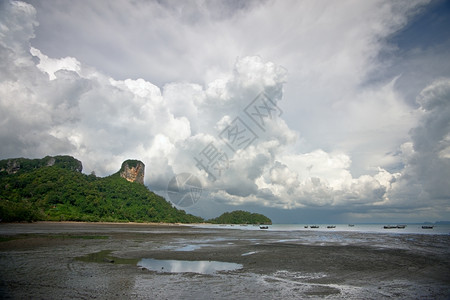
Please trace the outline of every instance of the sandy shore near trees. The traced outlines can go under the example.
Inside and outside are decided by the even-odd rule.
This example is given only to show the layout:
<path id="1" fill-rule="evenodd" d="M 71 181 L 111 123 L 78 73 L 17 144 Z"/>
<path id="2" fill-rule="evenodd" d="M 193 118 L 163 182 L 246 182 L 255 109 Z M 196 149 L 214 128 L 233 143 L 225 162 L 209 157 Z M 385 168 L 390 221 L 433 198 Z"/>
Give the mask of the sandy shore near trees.
<path id="1" fill-rule="evenodd" d="M 299 243 L 294 237 L 303 233 L 295 232 L 282 233 L 272 231 L 254 230 L 211 229 L 176 225 L 89 223 L 58 223 L 44 222 L 28 224 L 0 224 L 0 298 L 25 299 L 183 299 L 274 299 L 325 298 L 338 299 L 379 299 L 388 298 L 411 299 L 450 299 L 450 235 L 413 235 L 405 234 L 394 238 L 400 247 L 382 247 L 355 243 L 348 245 L 333 243 L 313 244 Z M 241 267 L 231 271 L 220 271 L 210 274 L 168 272 L 167 270 L 150 270 L 140 267 L 142 260 L 147 258 L 159 260 L 202 261 L 214 261 L 234 263 Z M 321 233 L 325 238 L 328 233 Z"/>

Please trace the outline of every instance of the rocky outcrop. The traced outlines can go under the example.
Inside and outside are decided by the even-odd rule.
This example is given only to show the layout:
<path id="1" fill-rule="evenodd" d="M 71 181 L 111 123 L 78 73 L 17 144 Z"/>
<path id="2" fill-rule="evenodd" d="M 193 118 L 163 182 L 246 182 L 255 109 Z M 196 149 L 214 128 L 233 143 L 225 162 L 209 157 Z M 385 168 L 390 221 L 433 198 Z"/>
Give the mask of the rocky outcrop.
<path id="1" fill-rule="evenodd" d="M 145 167 L 144 163 L 138 160 L 127 160 L 122 163 L 122 166 L 119 173 L 121 177 L 131 182 L 136 182 L 142 184 L 144 184 Z"/>
<path id="2" fill-rule="evenodd" d="M 8 175 L 17 173 L 20 169 L 20 162 L 17 160 L 11 159 L 13 160 L 8 160 L 6 164 L 6 167 L 1 168 L 0 171 L 6 171 Z"/>

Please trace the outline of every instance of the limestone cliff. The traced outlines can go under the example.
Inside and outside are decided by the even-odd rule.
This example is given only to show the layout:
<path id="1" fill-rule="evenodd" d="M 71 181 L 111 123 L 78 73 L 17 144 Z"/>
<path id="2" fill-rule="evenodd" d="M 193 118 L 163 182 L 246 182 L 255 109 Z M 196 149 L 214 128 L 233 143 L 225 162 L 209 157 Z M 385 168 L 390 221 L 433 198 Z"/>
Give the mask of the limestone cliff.
<path id="1" fill-rule="evenodd" d="M 127 160 L 122 163 L 122 166 L 119 173 L 121 177 L 131 182 L 136 182 L 142 184 L 144 184 L 145 167 L 144 163 L 138 160 Z"/>

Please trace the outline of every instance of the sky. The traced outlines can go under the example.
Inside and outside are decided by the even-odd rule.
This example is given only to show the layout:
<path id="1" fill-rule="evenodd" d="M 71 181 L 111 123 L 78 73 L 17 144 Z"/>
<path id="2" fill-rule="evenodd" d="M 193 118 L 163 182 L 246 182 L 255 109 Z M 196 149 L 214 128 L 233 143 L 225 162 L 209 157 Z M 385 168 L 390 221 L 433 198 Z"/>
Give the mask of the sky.
<path id="1" fill-rule="evenodd" d="M 107 176 L 117 171 L 125 159 L 139 159 L 146 164 L 145 184 L 152 190 L 169 199 L 168 184 L 177 175 L 187 173 L 200 182 L 202 193 L 197 202 L 181 209 L 204 218 L 215 217 L 226 211 L 241 209 L 265 214 L 276 223 L 416 222 L 450 220 L 450 2 L 417 0 L 393 1 L 376 0 L 358 1 L 244 0 L 132 1 L 87 1 L 29 0 L 25 2 L 0 0 L 0 159 L 19 157 L 41 158 L 47 155 L 71 155 L 83 162 L 83 173 Z"/>

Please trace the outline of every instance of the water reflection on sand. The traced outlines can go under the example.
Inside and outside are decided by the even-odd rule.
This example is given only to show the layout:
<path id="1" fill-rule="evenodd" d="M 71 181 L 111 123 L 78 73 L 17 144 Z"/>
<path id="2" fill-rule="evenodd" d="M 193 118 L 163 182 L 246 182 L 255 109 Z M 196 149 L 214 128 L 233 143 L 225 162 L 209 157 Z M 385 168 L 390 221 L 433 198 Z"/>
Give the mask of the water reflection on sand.
<path id="1" fill-rule="evenodd" d="M 242 268 L 242 264 L 224 262 L 214 261 L 197 261 L 175 260 L 160 260 L 148 258 L 144 258 L 138 262 L 138 266 L 149 270 L 164 273 L 190 273 L 209 274 L 213 274 L 220 271 L 232 271 L 237 270 Z"/>

